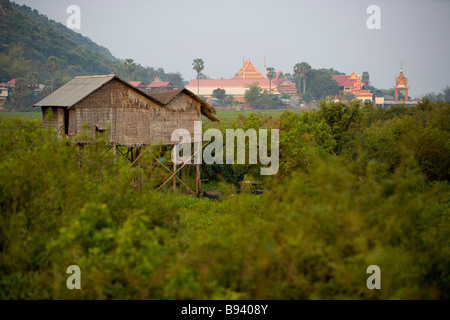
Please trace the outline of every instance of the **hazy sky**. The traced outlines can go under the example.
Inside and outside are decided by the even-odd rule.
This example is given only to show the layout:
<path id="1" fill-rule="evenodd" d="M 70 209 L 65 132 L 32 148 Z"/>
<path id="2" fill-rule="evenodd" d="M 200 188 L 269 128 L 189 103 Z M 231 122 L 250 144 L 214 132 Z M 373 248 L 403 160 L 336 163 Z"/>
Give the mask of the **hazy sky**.
<path id="1" fill-rule="evenodd" d="M 230 78 L 241 67 L 243 57 L 251 59 L 259 71 L 263 72 L 265 55 L 268 66 L 291 73 L 294 65 L 305 60 L 314 68 L 332 68 L 348 74 L 368 71 L 373 85 L 380 88 L 391 88 L 399 71 L 401 61 L 410 86 L 409 95 L 413 97 L 434 91 L 438 92 L 450 84 L 450 36 L 450 0 L 387 1 L 345 0 L 320 1 L 306 0 L 219 0 L 127 0 L 14 0 L 20 4 L 25 4 L 54 20 L 65 24 L 69 16 L 66 12 L 68 5 L 78 5 L 81 10 L 81 28 L 78 32 L 109 49 L 114 56 L 122 59 L 131 58 L 143 66 L 162 67 L 169 72 L 180 71 L 186 80 L 195 78 L 196 73 L 192 68 L 192 59 L 201 58 L 205 61 L 204 73 L 213 78 Z M 374 4 L 381 8 L 381 30 L 369 30 L 365 24 L 370 15 L 366 13 L 367 7 Z"/>

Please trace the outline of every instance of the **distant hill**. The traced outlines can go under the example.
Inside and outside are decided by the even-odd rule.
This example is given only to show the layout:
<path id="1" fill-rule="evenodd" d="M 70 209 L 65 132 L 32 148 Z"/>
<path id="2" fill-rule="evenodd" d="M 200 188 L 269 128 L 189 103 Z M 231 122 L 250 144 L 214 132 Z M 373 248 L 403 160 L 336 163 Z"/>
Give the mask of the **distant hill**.
<path id="1" fill-rule="evenodd" d="M 30 110 L 31 105 L 44 95 L 49 94 L 51 89 L 51 78 L 55 90 L 77 76 L 115 73 L 126 80 L 140 80 L 147 84 L 151 83 L 156 76 L 163 81 L 169 81 L 177 87 L 182 88 L 186 83 L 180 73 L 166 73 L 163 68 L 144 67 L 130 59 L 125 61 L 115 58 L 108 49 L 97 44 L 88 38 L 41 14 L 36 10 L 24 5 L 20 6 L 7 0 L 0 0 L 0 83 L 14 79 L 18 79 L 16 87 L 11 93 L 10 98 L 6 104 L 7 110 Z M 45 84 L 46 88 L 42 94 L 27 93 L 27 88 L 31 88 L 39 83 Z M 53 64 L 54 68 L 49 68 L 49 61 Z"/>
<path id="2" fill-rule="evenodd" d="M 52 77 L 47 68 L 47 61 L 50 56 L 56 56 L 59 60 L 60 78 L 71 78 L 79 74 L 87 75 L 112 73 L 115 64 L 121 64 L 120 60 L 116 59 L 107 49 L 98 45 L 89 39 L 67 28 L 60 23 L 50 20 L 45 16 L 26 6 L 20 6 L 7 0 L 0 0 L 0 37 L 1 41 L 0 52 L 0 82 L 15 78 L 21 78 L 35 72 L 39 75 L 41 81 Z"/>

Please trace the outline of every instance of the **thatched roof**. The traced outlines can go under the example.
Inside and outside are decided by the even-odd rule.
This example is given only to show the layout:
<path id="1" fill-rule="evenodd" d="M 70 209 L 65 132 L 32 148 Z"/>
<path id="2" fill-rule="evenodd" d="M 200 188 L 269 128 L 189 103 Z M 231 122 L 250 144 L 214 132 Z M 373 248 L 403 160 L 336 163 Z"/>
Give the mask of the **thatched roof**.
<path id="1" fill-rule="evenodd" d="M 184 88 L 185 89 L 181 89 L 168 91 L 150 92 L 146 92 L 146 94 L 163 105 L 166 106 L 180 94 L 186 94 L 201 105 L 201 113 L 209 119 L 213 121 L 219 122 L 219 120 L 212 115 L 216 113 L 216 110 L 207 103 L 188 89 Z"/>
<path id="2" fill-rule="evenodd" d="M 148 97 L 145 93 L 134 87 L 114 74 L 108 75 L 84 76 L 75 77 L 75 78 L 45 98 L 34 105 L 33 107 L 65 107 L 70 108 L 84 99 L 91 94 L 99 89 L 112 80 L 116 79 L 124 84 L 137 93 L 146 98 L 159 105 L 159 103 L 150 97 Z"/>
<path id="3" fill-rule="evenodd" d="M 98 89 L 113 79 L 115 75 L 107 75 L 105 76 L 77 77 L 69 82 L 65 85 L 35 104 L 34 107 L 70 107 L 74 105 L 82 100 L 90 94 Z"/>
<path id="4" fill-rule="evenodd" d="M 98 90 L 106 84 L 114 79 L 116 79 L 137 93 L 144 98 L 150 100 L 160 106 L 165 107 L 180 94 L 186 94 L 201 105 L 201 113 L 209 119 L 213 121 L 219 121 L 213 115 L 215 112 L 214 108 L 190 91 L 185 89 L 161 92 L 144 92 L 136 88 L 127 82 L 123 80 L 113 73 L 109 75 L 87 76 L 78 76 L 45 98 L 34 105 L 34 107 L 63 107 L 70 108 L 81 101 L 94 92 Z"/>

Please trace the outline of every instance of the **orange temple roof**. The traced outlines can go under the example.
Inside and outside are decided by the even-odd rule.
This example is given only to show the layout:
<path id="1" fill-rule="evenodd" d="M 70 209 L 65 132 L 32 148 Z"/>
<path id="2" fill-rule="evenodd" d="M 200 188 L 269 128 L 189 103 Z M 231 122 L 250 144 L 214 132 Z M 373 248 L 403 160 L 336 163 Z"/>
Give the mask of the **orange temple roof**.
<path id="1" fill-rule="evenodd" d="M 407 86 L 407 78 L 408 77 L 404 76 L 403 72 L 402 65 L 401 66 L 400 73 L 398 77 L 396 77 L 396 85 L 399 86 Z"/>
<path id="2" fill-rule="evenodd" d="M 349 78 L 349 80 L 359 80 L 359 78 L 353 71 Z"/>
<path id="3" fill-rule="evenodd" d="M 265 79 L 266 77 L 259 72 L 258 72 L 256 68 L 252 63 L 250 59 L 246 61 L 245 61 L 244 65 L 241 68 L 231 79 Z"/>

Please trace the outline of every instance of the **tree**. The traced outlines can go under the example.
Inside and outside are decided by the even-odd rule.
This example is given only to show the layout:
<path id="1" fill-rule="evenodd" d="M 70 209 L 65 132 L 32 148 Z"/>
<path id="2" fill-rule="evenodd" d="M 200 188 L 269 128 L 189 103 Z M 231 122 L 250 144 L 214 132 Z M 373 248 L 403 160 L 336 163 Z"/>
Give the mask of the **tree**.
<path id="1" fill-rule="evenodd" d="M 271 88 L 271 82 L 273 78 L 275 78 L 276 75 L 275 70 L 273 67 L 268 67 L 267 70 L 267 77 L 269 80 L 269 89 L 270 93 L 272 91 Z"/>
<path id="2" fill-rule="evenodd" d="M 300 93 L 300 83 L 301 71 L 301 67 L 300 63 L 297 63 L 294 67 L 294 72 L 296 76 L 297 93 Z"/>
<path id="3" fill-rule="evenodd" d="M 130 80 L 132 79 L 132 75 L 135 73 L 137 65 L 135 64 L 133 59 L 126 59 L 124 62 L 124 71 L 126 72 L 127 76 L 128 79 L 126 80 Z"/>
<path id="4" fill-rule="evenodd" d="M 369 81 L 370 77 L 368 72 L 366 71 L 364 71 L 362 75 L 361 81 L 365 83 L 366 86 L 369 85 Z"/>
<path id="5" fill-rule="evenodd" d="M 233 95 L 230 94 L 226 96 L 225 100 L 225 104 L 228 105 L 233 105 L 234 99 Z"/>
<path id="6" fill-rule="evenodd" d="M 47 68 L 48 70 L 51 74 L 51 90 L 53 93 L 54 89 L 54 78 L 55 72 L 59 70 L 59 60 L 58 58 L 54 56 L 50 56 L 47 61 Z"/>
<path id="7" fill-rule="evenodd" d="M 276 108 L 279 103 L 281 103 L 281 102 L 278 97 L 278 96 L 266 91 L 265 91 L 258 97 L 257 101 L 256 108 L 261 109 L 271 109 Z"/>
<path id="8" fill-rule="evenodd" d="M 209 79 L 211 78 L 207 75 L 203 73 L 199 73 L 201 74 L 198 74 L 197 78 L 200 79 Z"/>
<path id="9" fill-rule="evenodd" d="M 322 99 L 328 96 L 334 96 L 338 94 L 338 83 L 334 80 L 333 80 L 329 70 L 325 69 L 321 69 L 319 70 L 313 70 L 310 72 L 308 90 L 312 95 L 316 99 Z"/>
<path id="10" fill-rule="evenodd" d="M 450 88 L 448 85 L 445 90 L 444 88 L 444 101 L 449 102 L 450 102 Z"/>
<path id="11" fill-rule="evenodd" d="M 204 69 L 204 61 L 202 59 L 198 58 L 193 60 L 193 68 L 197 73 L 198 92 L 198 96 L 199 94 L 199 79 L 200 74 Z"/>
<path id="12" fill-rule="evenodd" d="M 306 103 L 307 103 L 311 102 L 314 98 L 311 93 L 307 91 L 306 93 L 301 96 L 303 97 L 301 97 L 303 102 Z"/>
<path id="13" fill-rule="evenodd" d="M 259 87 L 258 83 L 252 83 L 254 84 L 247 85 L 245 86 L 249 89 L 245 91 L 244 97 L 246 102 L 253 108 L 254 108 L 257 106 L 257 102 L 260 95 L 260 92 L 263 90 Z"/>
<path id="14" fill-rule="evenodd" d="M 33 73 L 29 74 L 27 81 L 28 81 L 31 90 L 33 90 L 39 88 L 39 74 L 36 72 L 31 72 Z"/>
<path id="15" fill-rule="evenodd" d="M 218 88 L 212 91 L 212 97 L 217 99 L 221 101 L 225 99 L 226 97 L 226 91 L 224 89 Z"/>
<path id="16" fill-rule="evenodd" d="M 307 63 L 305 62 L 301 62 L 303 63 L 297 63 L 294 67 L 294 71 L 298 77 L 298 81 L 300 79 L 300 75 L 302 77 L 303 87 L 303 95 L 306 91 L 306 79 L 308 78 L 308 74 L 309 74 L 311 70 L 311 66 Z M 300 93 L 300 89 L 299 92 L 297 93 Z"/>
<path id="17" fill-rule="evenodd" d="M 342 100 L 347 101 L 345 102 L 349 102 L 355 99 L 356 99 L 355 95 L 351 93 L 348 92 L 346 93 L 342 96 Z"/>

